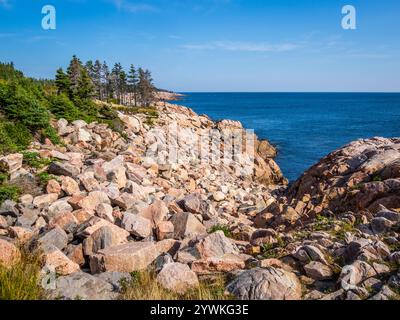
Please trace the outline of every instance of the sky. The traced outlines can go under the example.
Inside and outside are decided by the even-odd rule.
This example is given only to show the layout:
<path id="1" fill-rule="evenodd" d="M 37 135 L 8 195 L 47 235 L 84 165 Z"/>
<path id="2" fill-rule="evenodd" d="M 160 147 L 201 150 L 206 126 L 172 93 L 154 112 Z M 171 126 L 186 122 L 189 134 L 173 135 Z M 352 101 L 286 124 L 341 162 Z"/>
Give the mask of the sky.
<path id="1" fill-rule="evenodd" d="M 76 54 L 82 61 L 99 59 L 110 64 L 121 62 L 127 69 L 131 63 L 151 70 L 156 85 L 161 88 L 182 92 L 334 92 L 345 91 L 400 92 L 400 1 L 396 0 L 156 0 L 0 0 L 0 61 L 11 61 L 27 75 L 40 78 L 53 78 L 57 67 L 66 67 L 72 55 Z M 42 29 L 42 8 L 46 5 L 53 5 L 56 10 L 56 30 L 46 30 Z M 356 10 L 356 30 L 346 30 L 342 28 L 342 8 L 346 5 L 353 5 Z"/>

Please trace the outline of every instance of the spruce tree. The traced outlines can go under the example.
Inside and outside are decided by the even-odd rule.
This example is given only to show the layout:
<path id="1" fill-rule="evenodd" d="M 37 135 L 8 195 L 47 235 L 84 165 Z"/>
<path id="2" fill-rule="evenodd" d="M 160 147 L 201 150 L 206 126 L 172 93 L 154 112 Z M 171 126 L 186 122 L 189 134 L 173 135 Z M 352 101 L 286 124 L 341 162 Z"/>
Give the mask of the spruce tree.
<path id="1" fill-rule="evenodd" d="M 96 60 L 93 67 L 93 75 L 92 80 L 95 87 L 97 99 L 101 100 L 103 99 L 102 94 L 102 85 L 101 81 L 102 75 L 101 76 L 102 67 L 101 62 L 98 60 Z"/>
<path id="2" fill-rule="evenodd" d="M 153 80 L 151 76 L 151 74 L 149 70 L 144 70 L 140 67 L 138 73 L 139 73 L 138 92 L 140 104 L 143 106 L 150 106 L 150 105 L 154 100 L 154 96 L 155 88 L 153 84 Z"/>
<path id="3" fill-rule="evenodd" d="M 123 77 L 122 73 L 123 71 L 122 65 L 120 63 L 116 63 L 113 68 L 111 73 L 112 87 L 115 97 L 116 98 L 118 103 L 122 102 L 121 101 L 122 93 L 122 87 L 121 80 Z"/>
<path id="4" fill-rule="evenodd" d="M 70 80 L 68 76 L 63 70 L 62 68 L 59 68 L 56 73 L 55 83 L 57 87 L 57 93 L 60 94 L 64 93 L 68 95 L 70 95 L 70 88 L 71 84 Z"/>
<path id="5" fill-rule="evenodd" d="M 137 72 L 133 64 L 132 64 L 129 71 L 128 78 L 129 92 L 131 96 L 133 93 L 134 104 L 136 108 L 137 105 L 137 93 L 138 77 Z"/>
<path id="6" fill-rule="evenodd" d="M 106 100 L 111 99 L 113 95 L 112 88 L 112 84 L 110 71 L 108 66 L 106 62 L 104 61 L 102 65 L 101 72 L 101 76 L 102 88 L 105 101 Z"/>
<path id="7" fill-rule="evenodd" d="M 82 64 L 80 60 L 78 59 L 76 55 L 74 55 L 67 70 L 67 73 L 71 84 L 70 87 L 71 95 L 75 95 L 78 94 L 79 86 L 79 80 L 81 76 Z"/>
<path id="8" fill-rule="evenodd" d="M 81 71 L 78 83 L 79 84 L 78 95 L 80 99 L 84 100 L 88 100 L 92 98 L 93 96 L 94 90 L 94 86 L 92 81 L 87 70 L 84 68 L 82 68 Z"/>

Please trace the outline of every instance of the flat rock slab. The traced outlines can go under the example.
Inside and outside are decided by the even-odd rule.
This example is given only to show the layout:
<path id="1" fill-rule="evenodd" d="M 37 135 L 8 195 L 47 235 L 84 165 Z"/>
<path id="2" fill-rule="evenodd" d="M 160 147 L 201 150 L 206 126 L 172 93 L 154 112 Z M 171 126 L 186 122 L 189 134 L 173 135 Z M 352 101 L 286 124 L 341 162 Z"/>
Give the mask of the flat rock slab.
<path id="1" fill-rule="evenodd" d="M 92 273 L 111 271 L 128 272 L 137 271 L 146 269 L 158 256 L 164 253 L 174 250 L 177 245 L 176 241 L 167 239 L 156 243 L 154 242 L 130 242 L 125 244 L 114 246 L 101 250 L 90 258 L 90 266 Z"/>
<path id="2" fill-rule="evenodd" d="M 295 274 L 281 269 L 271 267 L 266 269 L 256 268 L 243 272 L 227 286 L 227 290 L 241 300 L 301 300 L 301 285 Z"/>
<path id="3" fill-rule="evenodd" d="M 56 279 L 54 290 L 49 291 L 50 296 L 52 299 L 75 300 L 107 300 L 114 299 L 118 296 L 113 290 L 113 286 L 109 283 L 99 278 L 83 272 L 78 272 L 68 276 L 60 277 Z"/>

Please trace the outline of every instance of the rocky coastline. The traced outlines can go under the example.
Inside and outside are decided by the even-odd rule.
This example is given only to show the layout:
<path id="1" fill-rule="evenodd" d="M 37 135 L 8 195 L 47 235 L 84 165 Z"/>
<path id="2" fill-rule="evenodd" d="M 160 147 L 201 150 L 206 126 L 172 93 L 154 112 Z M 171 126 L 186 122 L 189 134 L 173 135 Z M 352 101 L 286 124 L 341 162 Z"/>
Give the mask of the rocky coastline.
<path id="1" fill-rule="evenodd" d="M 113 131 L 104 124 L 59 120 L 52 124 L 64 141 L 62 146 L 53 145 L 50 141 L 34 142 L 28 151 L 43 166 L 28 160 L 25 152 L 0 156 L 0 169 L 8 175 L 10 184 L 18 185 L 24 191 L 18 199 L 4 201 L 0 206 L 0 265 L 8 269 L 19 263 L 26 252 L 40 256 L 41 270 L 40 279 L 50 279 L 49 285 L 44 288 L 49 299 L 117 299 L 121 293 L 121 280 L 131 277 L 133 272 L 149 269 L 155 270 L 157 282 L 166 290 L 181 294 L 199 286 L 199 281 L 220 275 L 224 276 L 226 294 L 238 299 L 291 300 L 377 300 L 400 299 L 400 139 L 375 138 L 353 142 L 328 155 L 308 170 L 290 188 L 274 160 L 277 150 L 267 141 L 260 141 L 252 134 L 253 148 L 244 147 L 229 163 L 200 161 L 202 154 L 193 142 L 200 142 L 205 132 L 218 135 L 221 140 L 218 150 L 226 150 L 228 138 L 241 138 L 247 134 L 240 122 L 228 120 L 216 122 L 187 108 L 162 101 L 156 105 L 157 115 L 150 118 L 145 112 L 130 115 L 119 112 L 123 134 Z M 178 161 L 171 163 L 165 160 L 171 123 L 180 128 L 176 138 Z"/>

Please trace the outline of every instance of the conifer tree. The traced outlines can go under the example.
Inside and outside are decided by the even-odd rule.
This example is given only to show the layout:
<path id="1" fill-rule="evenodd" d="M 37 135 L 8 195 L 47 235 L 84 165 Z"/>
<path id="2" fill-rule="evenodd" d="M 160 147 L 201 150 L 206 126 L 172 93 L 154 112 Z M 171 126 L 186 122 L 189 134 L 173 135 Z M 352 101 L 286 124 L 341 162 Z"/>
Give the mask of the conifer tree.
<path id="1" fill-rule="evenodd" d="M 150 106 L 150 105 L 154 100 L 154 96 L 155 88 L 153 84 L 153 80 L 151 76 L 151 74 L 149 70 L 144 70 L 140 67 L 139 70 L 138 92 L 140 104 L 143 106 Z"/>
<path id="2" fill-rule="evenodd" d="M 68 76 L 63 70 L 62 68 L 59 68 L 56 73 L 55 83 L 57 87 L 57 93 L 60 94 L 64 93 L 68 95 L 70 95 L 70 88 L 71 84 L 70 80 Z"/>
<path id="3" fill-rule="evenodd" d="M 76 55 L 74 55 L 67 70 L 67 72 L 70 82 L 70 90 L 72 95 L 76 95 L 78 93 L 79 87 L 79 80 L 81 75 L 82 65 L 81 61 L 78 59 Z"/>
<path id="4" fill-rule="evenodd" d="M 128 81 L 130 97 L 132 94 L 133 96 L 135 108 L 137 105 L 137 93 L 138 77 L 137 72 L 133 64 L 130 67 L 129 73 L 128 76 Z"/>

